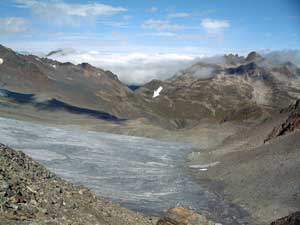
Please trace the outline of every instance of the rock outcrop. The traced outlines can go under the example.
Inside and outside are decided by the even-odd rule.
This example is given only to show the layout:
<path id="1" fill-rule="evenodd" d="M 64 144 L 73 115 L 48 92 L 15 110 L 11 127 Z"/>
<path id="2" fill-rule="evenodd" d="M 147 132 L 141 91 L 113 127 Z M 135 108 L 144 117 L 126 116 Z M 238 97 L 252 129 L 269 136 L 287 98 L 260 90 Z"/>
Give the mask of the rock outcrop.
<path id="1" fill-rule="evenodd" d="M 157 225 L 222 225 L 218 223 L 215 223 L 209 220 L 204 216 L 197 213 L 191 210 L 186 209 L 181 207 L 179 207 L 175 208 L 169 209 L 166 217 L 161 219 L 157 222 Z"/>
<path id="2" fill-rule="evenodd" d="M 279 219 L 271 223 L 270 225 L 300 225 L 300 212 L 296 212 L 290 215 Z"/>
<path id="3" fill-rule="evenodd" d="M 249 53 L 246 58 L 246 61 L 255 61 L 263 59 L 262 58 L 262 56 L 256 52 L 254 51 L 253 51 Z"/>
<path id="4" fill-rule="evenodd" d="M 300 100 L 297 100 L 296 103 L 281 111 L 283 113 L 288 113 L 288 116 L 286 120 L 279 126 L 274 128 L 264 141 L 265 143 L 277 137 L 285 135 L 285 134 L 293 132 L 300 129 Z"/>

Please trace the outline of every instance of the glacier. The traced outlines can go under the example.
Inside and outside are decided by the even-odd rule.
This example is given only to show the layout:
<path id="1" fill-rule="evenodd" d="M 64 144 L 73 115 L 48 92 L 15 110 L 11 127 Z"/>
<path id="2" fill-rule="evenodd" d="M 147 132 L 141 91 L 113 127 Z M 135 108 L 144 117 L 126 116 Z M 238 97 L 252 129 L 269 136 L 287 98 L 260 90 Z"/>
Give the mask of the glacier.
<path id="1" fill-rule="evenodd" d="M 160 215 L 169 207 L 182 206 L 192 208 L 225 224 L 244 224 L 248 219 L 248 214 L 240 208 L 224 201 L 219 197 L 202 188 L 189 174 L 185 162 L 185 155 L 192 150 L 193 145 L 172 142 L 160 141 L 153 139 L 82 130 L 69 127 L 54 127 L 0 117 L 0 142 L 13 148 L 24 152 L 53 172 L 71 182 L 88 187 L 98 195 L 132 209 L 153 215 Z"/>

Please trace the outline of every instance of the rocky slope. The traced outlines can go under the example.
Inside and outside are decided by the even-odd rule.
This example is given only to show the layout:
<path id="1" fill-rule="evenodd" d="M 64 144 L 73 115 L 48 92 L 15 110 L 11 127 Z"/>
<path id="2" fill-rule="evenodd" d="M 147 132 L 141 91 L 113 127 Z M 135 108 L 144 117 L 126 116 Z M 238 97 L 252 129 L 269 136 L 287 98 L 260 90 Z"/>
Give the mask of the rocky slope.
<path id="1" fill-rule="evenodd" d="M 288 114 L 286 119 L 278 126 L 273 128 L 273 129 L 264 141 L 264 142 L 268 142 L 271 140 L 276 138 L 277 137 L 282 136 L 300 129 L 300 100 L 297 100 L 296 102 L 286 109 L 281 111 L 281 113 L 283 113 Z"/>
<path id="2" fill-rule="evenodd" d="M 295 117 L 298 107 L 298 100 L 296 103 L 267 119 L 250 123 L 246 123 L 233 133 L 229 134 L 217 145 L 210 145 L 205 149 L 201 149 L 200 154 L 193 153 L 189 156 L 191 171 L 199 180 L 201 184 L 207 184 L 207 187 L 213 191 L 220 193 L 227 199 L 243 207 L 248 211 L 258 224 L 269 224 L 276 218 L 283 217 L 300 210 L 300 195 L 299 191 L 300 183 L 299 175 L 300 165 L 300 150 L 299 152 L 300 140 L 299 138 L 300 132 L 297 128 L 297 120 Z M 266 137 L 273 137 L 267 142 L 265 141 Z M 204 167 L 207 171 L 200 171 Z"/>
<path id="3" fill-rule="evenodd" d="M 34 94 L 37 101 L 41 102 L 54 99 L 79 107 L 103 111 L 124 118 L 133 117 L 139 114 L 138 110 L 132 107 L 128 98 L 132 95 L 132 91 L 125 85 L 120 82 L 115 74 L 92 66 L 86 63 L 75 65 L 71 63 L 62 63 L 46 58 L 40 58 L 36 56 L 19 54 L 10 49 L 0 45 L 0 58 L 4 59 L 0 67 L 0 84 L 1 88 L 21 93 Z"/>
<path id="4" fill-rule="evenodd" d="M 279 107 L 285 107 L 300 96 L 300 69 L 291 63 L 274 64 L 261 56 L 256 52 L 252 52 L 246 58 L 235 55 L 227 55 L 218 60 L 213 60 L 201 61 L 186 69 L 179 72 L 169 80 L 163 81 L 154 80 L 138 89 L 137 91 L 142 97 L 140 104 L 145 110 L 175 121 L 181 127 L 208 117 L 223 121 L 232 120 L 242 120 L 252 118 L 258 118 Z M 157 98 L 153 98 L 153 91 L 161 86 L 163 89 Z"/>
<path id="5" fill-rule="evenodd" d="M 0 223 L 8 225 L 24 224 L 64 224 L 119 225 L 123 224 L 142 225 L 146 225 L 155 224 L 154 218 L 147 218 L 142 215 L 120 207 L 109 202 L 98 198 L 91 192 L 87 188 L 74 186 L 53 174 L 24 154 L 25 153 L 15 151 L 1 144 L 0 146 Z"/>
<path id="6" fill-rule="evenodd" d="M 62 63 L 46 58 L 41 58 L 31 55 L 22 55 L 0 45 L 0 58 L 4 59 L 0 67 L 0 88 L 21 93 L 34 94 L 35 101 L 40 102 L 55 100 L 77 107 L 104 112 L 120 118 L 126 118 L 130 119 L 145 118 L 158 125 L 168 128 L 185 128 L 197 125 L 202 118 L 209 118 L 219 121 L 235 120 L 239 121 L 264 117 L 281 107 L 285 107 L 300 97 L 300 69 L 291 62 L 276 62 L 265 58 L 253 51 L 246 57 L 231 54 L 216 58 L 203 59 L 190 67 L 180 71 L 171 78 L 164 81 L 154 80 L 133 91 L 119 81 L 115 74 L 92 66 L 86 63 L 75 65 L 71 63 Z M 153 97 L 154 92 L 161 87 L 162 89 L 157 97 Z"/>

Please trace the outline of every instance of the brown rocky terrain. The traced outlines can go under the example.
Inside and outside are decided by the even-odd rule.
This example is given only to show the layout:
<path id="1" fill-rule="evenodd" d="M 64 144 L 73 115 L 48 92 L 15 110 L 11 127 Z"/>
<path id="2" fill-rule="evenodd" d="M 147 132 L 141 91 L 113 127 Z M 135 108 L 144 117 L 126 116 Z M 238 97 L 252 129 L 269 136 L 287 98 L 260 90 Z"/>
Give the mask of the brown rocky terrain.
<path id="1" fill-rule="evenodd" d="M 46 58 L 40 58 L 36 56 L 19 54 L 10 49 L 0 46 L 0 56 L 3 60 L 0 69 L 0 88 L 21 93 L 33 94 L 36 102 L 48 102 L 54 100 L 77 107 L 104 112 L 120 118 L 133 119 L 145 118 L 155 124 L 170 129 L 194 127 L 202 118 L 209 118 L 218 121 L 237 121 L 261 118 L 267 116 L 275 110 L 287 106 L 300 97 L 300 69 L 296 66 L 289 62 L 279 64 L 271 62 L 255 52 L 251 52 L 247 57 L 235 55 L 226 55 L 217 60 L 203 60 L 179 72 L 169 79 L 164 81 L 154 80 L 133 91 L 119 81 L 116 75 L 108 71 L 94 67 L 87 63 L 76 65 L 69 63 L 62 63 Z M 153 94 L 161 85 L 162 91 L 158 97 L 153 98 Z"/>
<path id="2" fill-rule="evenodd" d="M 224 56 L 220 62 L 199 62 L 188 68 L 179 72 L 169 80 L 163 81 L 154 80 L 143 86 L 136 91 L 143 99 L 138 103 L 145 111 L 157 114 L 161 117 L 171 120 L 176 124 L 178 128 L 187 127 L 195 124 L 203 118 L 212 118 L 219 121 L 257 119 L 265 116 L 276 111 L 281 107 L 286 107 L 300 96 L 300 69 L 291 64 L 278 64 L 274 65 L 255 52 L 251 52 L 246 58 L 235 55 Z M 153 93 L 160 85 L 163 89 L 160 95 L 153 99 Z"/>
<path id="3" fill-rule="evenodd" d="M 288 113 L 287 119 L 279 126 L 274 128 L 265 140 L 264 142 L 267 142 L 275 138 L 280 136 L 285 135 L 288 133 L 294 132 L 296 130 L 300 129 L 300 100 L 297 100 L 295 104 L 293 104 L 285 110 L 282 110 L 281 114 L 282 113 Z"/>
<path id="4" fill-rule="evenodd" d="M 157 225 L 222 225 L 218 223 L 216 223 L 212 222 L 214 221 L 209 220 L 204 216 L 199 214 L 192 210 L 187 209 L 180 207 L 176 207 L 178 208 L 173 208 L 168 210 L 166 217 L 160 219 L 157 223 Z"/>
<path id="5" fill-rule="evenodd" d="M 157 223 L 157 225 L 220 225 L 222 224 L 212 222 L 203 216 L 191 210 L 186 209 L 181 207 L 176 207 L 178 208 L 173 208 L 168 210 L 167 215 L 165 218 L 161 218 Z"/>
<path id="6" fill-rule="evenodd" d="M 283 217 L 300 210 L 300 202 L 299 193 L 300 181 L 299 177 L 300 165 L 300 154 L 299 150 L 300 142 L 299 135 L 299 130 L 287 129 L 285 135 L 273 135 L 272 141 L 265 143 L 265 139 L 271 135 L 277 128 L 282 128 L 282 121 L 291 121 L 289 113 L 277 113 L 270 118 L 259 122 L 245 124 L 231 134 L 226 137 L 221 139 L 221 143 L 216 145 L 212 144 L 208 145 L 206 149 L 201 149 L 198 154 L 193 153 L 188 157 L 191 168 L 191 172 L 197 177 L 202 185 L 205 183 L 210 190 L 221 194 L 227 199 L 241 206 L 249 211 L 258 224 L 268 224 L 276 218 Z M 282 111 L 289 111 L 296 108 L 297 103 Z"/>
<path id="7" fill-rule="evenodd" d="M 110 113 L 116 116 L 125 118 L 139 115 L 139 110 L 132 107 L 128 99 L 132 95 L 132 91 L 118 80 L 117 76 L 111 72 L 96 68 L 86 63 L 75 65 L 71 63 L 62 63 L 46 58 L 40 58 L 36 56 L 19 54 L 10 49 L 0 45 L 0 57 L 4 60 L 0 67 L 0 84 L 1 88 L 17 92 L 31 94 L 35 95 L 36 101 L 41 102 L 54 99 L 76 106 L 91 109 L 98 110 Z"/>

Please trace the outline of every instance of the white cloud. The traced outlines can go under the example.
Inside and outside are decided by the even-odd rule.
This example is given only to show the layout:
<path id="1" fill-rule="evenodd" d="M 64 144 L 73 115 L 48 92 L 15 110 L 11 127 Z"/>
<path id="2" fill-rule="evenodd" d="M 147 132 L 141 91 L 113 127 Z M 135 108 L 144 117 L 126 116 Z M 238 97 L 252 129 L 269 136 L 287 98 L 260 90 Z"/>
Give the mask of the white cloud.
<path id="1" fill-rule="evenodd" d="M 128 21 L 108 21 L 104 20 L 106 21 L 98 21 L 97 24 L 102 24 L 108 26 L 117 27 L 121 27 L 125 28 L 123 27 L 128 27 L 129 24 Z"/>
<path id="2" fill-rule="evenodd" d="M 208 18 L 201 20 L 201 26 L 207 31 L 205 32 L 216 34 L 214 33 L 219 33 L 223 31 L 225 29 L 230 27 L 230 23 L 226 20 L 216 20 Z"/>
<path id="3" fill-rule="evenodd" d="M 159 31 L 164 30 L 178 30 L 183 29 L 183 26 L 178 24 L 173 24 L 169 22 L 171 21 L 166 20 L 162 20 L 148 19 L 150 20 L 145 21 L 142 25 L 143 28 L 147 28 L 159 30 Z"/>
<path id="4" fill-rule="evenodd" d="M 124 15 L 123 18 L 125 20 L 130 20 L 134 17 L 131 15 Z"/>
<path id="5" fill-rule="evenodd" d="M 153 79 L 166 79 L 174 75 L 177 71 L 186 67 L 192 64 L 197 56 L 185 54 L 165 53 L 143 53 L 135 52 L 127 54 L 113 53 L 106 53 L 95 51 L 91 51 L 89 52 L 73 53 L 66 55 L 52 55 L 51 58 L 60 61 L 65 62 L 69 61 L 78 64 L 83 62 L 87 62 L 95 66 L 102 68 L 106 70 L 110 70 L 114 73 L 118 75 L 119 79 L 124 82 L 130 84 L 140 84 L 148 82 Z"/>
<path id="6" fill-rule="evenodd" d="M 279 50 L 275 51 L 265 52 L 262 51 L 263 57 L 264 57 L 274 64 L 280 64 L 288 62 L 290 62 L 300 67 L 300 50 L 294 50 L 287 49 L 283 50 Z"/>
<path id="7" fill-rule="evenodd" d="M 183 18 L 188 17 L 191 15 L 189 13 L 183 12 L 179 12 L 177 13 L 172 13 L 168 14 L 168 18 Z"/>
<path id="8" fill-rule="evenodd" d="M 28 22 L 26 19 L 18 17 L 10 17 L 6 18 L 0 19 L 0 34 L 7 34 L 24 32 L 28 27 Z"/>
<path id="9" fill-rule="evenodd" d="M 18 7 L 25 8 L 30 8 L 34 14 L 44 19 L 55 22 L 66 23 L 74 22 L 75 19 L 87 19 L 96 18 L 102 16 L 112 16 L 127 11 L 127 9 L 119 6 L 115 7 L 110 5 L 98 3 L 88 3 L 84 4 L 74 3 L 67 3 L 61 0 L 56 1 L 56 0 L 45 1 L 29 0 L 15 0 Z"/>
<path id="10" fill-rule="evenodd" d="M 156 32 L 158 33 L 153 33 L 149 34 L 152 36 L 165 37 L 177 37 L 177 34 L 176 33 L 168 32 Z"/>
<path id="11" fill-rule="evenodd" d="M 158 8 L 153 6 L 147 10 L 151 13 L 154 13 L 158 11 Z"/>

